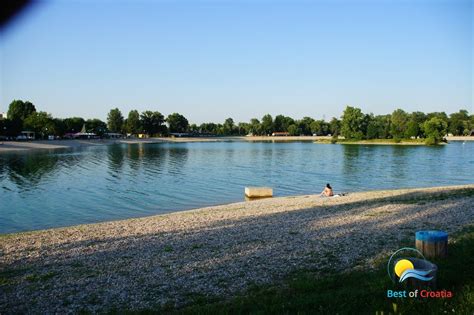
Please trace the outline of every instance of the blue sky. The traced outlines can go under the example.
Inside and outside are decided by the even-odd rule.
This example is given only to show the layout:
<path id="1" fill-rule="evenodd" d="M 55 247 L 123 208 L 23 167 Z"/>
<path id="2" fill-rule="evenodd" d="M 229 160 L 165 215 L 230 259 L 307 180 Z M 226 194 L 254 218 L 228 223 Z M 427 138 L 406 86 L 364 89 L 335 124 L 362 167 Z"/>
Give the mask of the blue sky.
<path id="1" fill-rule="evenodd" d="M 105 119 L 110 108 L 119 107 L 126 116 L 130 109 L 157 110 L 166 115 L 175 112 L 183 113 L 191 122 L 222 121 L 228 116 L 242 122 L 268 113 L 288 115 L 297 118 L 305 116 L 329 119 L 333 116 L 339 116 L 346 105 L 359 106 L 364 112 L 387 113 L 397 109 L 452 112 L 464 107 L 473 113 L 473 2 L 460 0 L 430 1 L 157 1 L 71 1 L 39 1 L 2 31 L 0 41 L 1 63 L 0 111 L 5 111 L 13 99 L 30 100 L 40 109 L 59 117 L 79 116 Z"/>

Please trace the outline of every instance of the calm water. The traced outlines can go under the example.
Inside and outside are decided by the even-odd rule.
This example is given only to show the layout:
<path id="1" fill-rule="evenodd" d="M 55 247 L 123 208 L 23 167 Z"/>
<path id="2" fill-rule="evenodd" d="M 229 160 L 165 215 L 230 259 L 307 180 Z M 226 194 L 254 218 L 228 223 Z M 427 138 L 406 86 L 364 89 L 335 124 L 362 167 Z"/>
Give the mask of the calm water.
<path id="1" fill-rule="evenodd" d="M 139 145 L 119 145 L 50 151 L 0 154 L 0 233 L 30 230 L 142 216 L 232 202 L 243 200 L 244 186 L 272 186 L 276 196 L 317 193 L 321 191 L 326 182 L 330 182 L 336 190 L 348 192 L 376 189 L 432 186 L 474 183 L 474 143 L 455 142 L 439 147 L 324 145 L 310 142 L 277 143 L 267 142 L 250 143 L 242 142 L 220 142 L 216 143 L 186 143 Z"/>

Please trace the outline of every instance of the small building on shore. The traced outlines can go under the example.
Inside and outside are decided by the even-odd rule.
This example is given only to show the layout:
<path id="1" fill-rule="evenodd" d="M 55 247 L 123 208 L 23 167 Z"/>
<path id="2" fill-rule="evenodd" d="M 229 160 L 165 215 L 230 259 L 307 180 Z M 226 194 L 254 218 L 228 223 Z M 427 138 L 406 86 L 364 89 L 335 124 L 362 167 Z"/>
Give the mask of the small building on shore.
<path id="1" fill-rule="evenodd" d="M 75 138 L 73 139 L 97 139 L 98 137 L 95 133 L 85 132 L 78 132 L 80 133 L 75 133 L 73 137 Z"/>
<path id="2" fill-rule="evenodd" d="M 17 140 L 34 140 L 35 138 L 35 132 L 31 131 L 21 131 L 21 133 L 17 136 Z"/>
<path id="3" fill-rule="evenodd" d="M 103 135 L 107 138 L 112 139 L 118 139 L 123 137 L 123 135 L 119 133 L 118 133 L 108 132 L 110 133 L 106 133 Z"/>
<path id="4" fill-rule="evenodd" d="M 272 136 L 289 136 L 289 133 L 287 132 L 274 132 L 273 131 Z"/>

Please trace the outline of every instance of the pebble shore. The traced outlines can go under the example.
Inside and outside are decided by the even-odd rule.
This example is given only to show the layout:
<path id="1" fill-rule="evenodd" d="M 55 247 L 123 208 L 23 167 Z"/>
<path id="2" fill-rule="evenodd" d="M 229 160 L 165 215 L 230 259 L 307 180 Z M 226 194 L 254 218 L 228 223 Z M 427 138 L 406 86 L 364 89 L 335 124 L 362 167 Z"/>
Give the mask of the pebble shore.
<path id="1" fill-rule="evenodd" d="M 474 223 L 474 185 L 353 193 L 342 197 L 324 198 L 314 195 L 265 199 L 142 218 L 21 233 L 0 235 L 0 314 L 27 313 L 55 314 L 76 313 L 80 311 L 105 312 L 114 309 L 136 310 L 170 305 L 178 307 L 190 303 L 197 296 L 225 298 L 241 292 L 256 284 L 276 283 L 296 270 L 327 270 L 342 271 L 359 266 L 370 268 L 370 262 L 376 257 L 388 255 L 404 240 L 414 238 L 415 231 L 423 229 L 442 229 L 451 233 Z"/>

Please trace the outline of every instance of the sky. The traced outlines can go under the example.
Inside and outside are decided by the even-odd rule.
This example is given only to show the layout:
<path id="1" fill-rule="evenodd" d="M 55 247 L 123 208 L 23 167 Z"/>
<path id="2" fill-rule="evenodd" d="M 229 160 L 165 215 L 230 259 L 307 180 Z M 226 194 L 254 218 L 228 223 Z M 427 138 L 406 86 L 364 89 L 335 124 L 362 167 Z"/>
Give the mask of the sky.
<path id="1" fill-rule="evenodd" d="M 296 118 L 307 116 L 329 120 L 332 116 L 339 117 L 346 105 L 360 107 L 365 113 L 388 114 L 398 107 L 410 111 L 444 111 L 451 113 L 463 108 L 474 113 L 473 63 L 474 3 L 468 0 L 358 1 L 276 1 L 258 0 L 234 1 L 68 0 L 58 1 L 37 1 L 0 32 L 0 112 L 7 111 L 9 103 L 14 99 L 30 100 L 38 109 L 62 118 L 76 116 L 105 119 L 109 110 L 118 107 L 126 117 L 130 109 L 159 111 L 165 115 L 175 112 L 185 115 L 192 123 L 219 122 L 230 116 L 236 121 L 247 121 L 254 117 L 261 118 L 265 113 L 286 115 Z"/>

